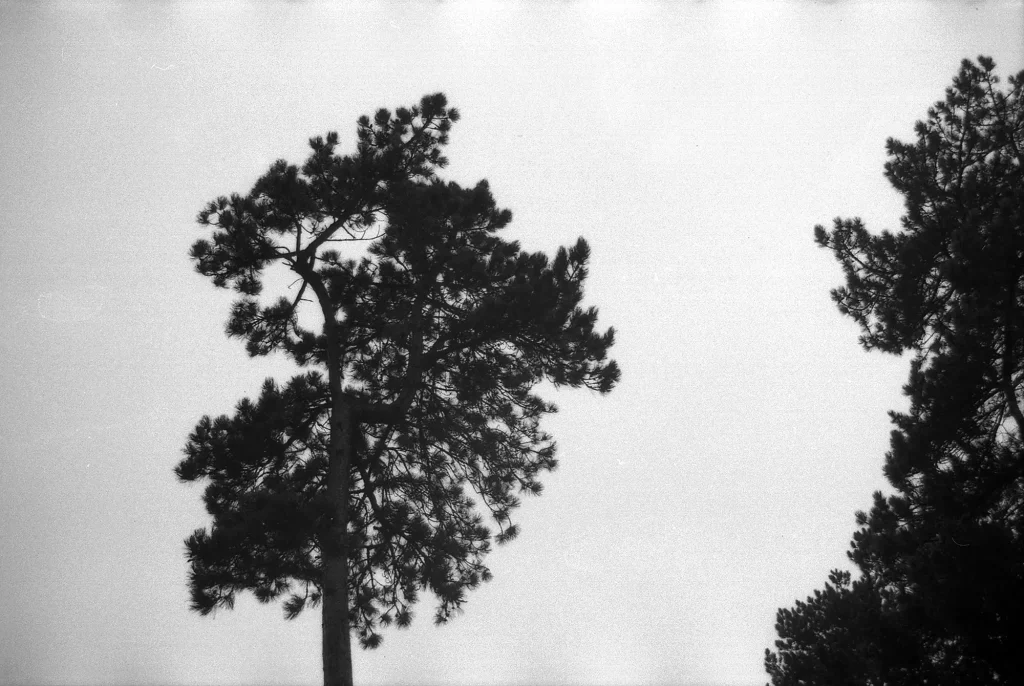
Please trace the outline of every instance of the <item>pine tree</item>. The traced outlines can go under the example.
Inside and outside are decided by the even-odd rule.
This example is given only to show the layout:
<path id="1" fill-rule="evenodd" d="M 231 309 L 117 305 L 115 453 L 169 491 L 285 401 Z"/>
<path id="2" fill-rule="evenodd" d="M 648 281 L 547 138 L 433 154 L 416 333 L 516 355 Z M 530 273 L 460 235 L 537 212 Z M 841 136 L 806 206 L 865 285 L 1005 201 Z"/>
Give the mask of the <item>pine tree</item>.
<path id="1" fill-rule="evenodd" d="M 780 638 L 776 643 L 776 653 L 766 651 L 765 667 L 775 686 L 797 686 L 809 684 L 828 686 L 889 685 L 912 686 L 935 683 L 936 672 L 925 658 L 921 640 L 891 608 L 892 598 L 887 588 L 867 573 L 854 580 L 848 571 L 833 570 L 823 590 L 816 590 L 805 602 L 797 601 L 793 609 L 779 609 L 776 628 Z"/>
<path id="2" fill-rule="evenodd" d="M 893 354 L 912 353 L 910 377 L 904 389 L 911 402 L 907 413 L 891 413 L 895 427 L 883 472 L 896 492 L 888 498 L 877 492 L 870 513 L 858 513 L 851 555 L 887 621 L 914 640 L 917 665 L 907 678 L 864 679 L 855 683 L 923 683 L 982 684 L 1024 682 L 1024 661 L 1016 638 L 1024 633 L 1024 418 L 1019 404 L 1024 372 L 1024 72 L 1010 78 L 1007 92 L 1000 91 L 992 60 L 981 56 L 976 65 L 966 59 L 945 98 L 929 110 L 927 120 L 916 124 L 914 143 L 888 140 L 887 178 L 906 199 L 901 232 L 871 235 L 859 220 L 837 219 L 831 232 L 816 226 L 816 241 L 835 255 L 846 274 L 846 285 L 832 292 L 839 309 L 862 326 L 861 345 Z M 820 671 L 791 668 L 798 654 L 826 650 L 830 631 L 852 631 L 881 647 L 882 635 L 850 627 L 864 616 L 844 616 L 796 639 L 787 610 L 780 610 L 778 656 L 766 650 L 766 663 L 775 683 L 831 683 Z"/>
<path id="3" fill-rule="evenodd" d="M 469 189 L 436 177 L 447 161 L 440 152 L 459 113 L 438 93 L 411 107 L 359 119 L 357 153 L 339 156 L 337 133 L 311 139 L 311 154 L 301 169 L 278 160 L 247 194 L 217 198 L 198 214 L 199 223 L 213 229 L 211 239 L 197 241 L 190 252 L 200 273 L 240 294 L 228 320 L 227 334 L 244 340 L 252 357 L 281 351 L 307 370 L 282 385 L 268 378 L 258 399 L 239 401 L 234 416 L 202 417 L 189 439 L 176 473 L 182 481 L 206 481 L 204 500 L 213 523 L 186 540 L 193 610 L 203 614 L 232 606 L 237 593 L 249 590 L 263 603 L 284 597 L 285 617 L 294 618 L 308 606 L 322 605 L 324 681 L 331 686 L 352 683 L 350 631 L 365 649 L 380 645 L 382 626 L 408 626 L 420 591 L 429 590 L 437 597 L 436 622 L 445 622 L 462 607 L 468 591 L 491 577 L 483 561 L 493 540 L 504 544 L 519 532 L 511 517 L 521 494 L 541 493 L 540 474 L 556 467 L 555 444 L 539 421 L 557 408 L 532 392 L 539 381 L 608 393 L 620 377 L 615 361 L 605 360 L 615 332 L 596 332 L 597 309 L 581 307 L 590 248 L 582 238 L 550 259 L 497 236 L 512 214 L 497 207 L 485 180 Z M 294 273 L 293 292 L 268 305 L 259 298 L 265 269 L 278 264 Z M 310 303 L 322 326 L 309 328 L 302 304 Z M 342 256 L 345 242 L 364 249 L 362 255 Z M 498 527 L 492 533 L 482 513 Z"/>

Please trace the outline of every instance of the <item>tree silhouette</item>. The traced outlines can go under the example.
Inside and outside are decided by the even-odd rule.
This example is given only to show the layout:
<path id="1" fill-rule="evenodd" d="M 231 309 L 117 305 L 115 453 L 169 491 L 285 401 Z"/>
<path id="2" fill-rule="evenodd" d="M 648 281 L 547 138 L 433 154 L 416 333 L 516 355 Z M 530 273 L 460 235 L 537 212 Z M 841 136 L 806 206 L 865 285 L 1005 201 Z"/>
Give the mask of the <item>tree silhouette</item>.
<path id="1" fill-rule="evenodd" d="M 540 419 L 557 408 L 532 392 L 540 380 L 607 393 L 620 377 L 615 361 L 606 361 L 614 331 L 596 332 L 597 309 L 580 307 L 590 250 L 583 239 L 550 260 L 542 253 L 527 253 L 496 234 L 511 221 L 511 213 L 497 208 L 485 180 L 470 189 L 436 178 L 446 161 L 440 152 L 459 113 L 438 93 L 411 107 L 359 119 L 357 153 L 337 155 L 338 134 L 310 140 L 311 154 L 301 169 L 278 160 L 245 196 L 219 197 L 198 214 L 198 223 L 213 228 L 212 239 L 196 241 L 191 253 L 199 272 L 242 296 L 232 307 L 227 334 L 244 339 L 252 357 L 282 350 L 307 371 L 281 385 L 268 378 L 258 399 L 239 402 L 234 416 L 203 417 L 189 438 L 177 475 L 184 481 L 206 480 L 205 503 L 213 521 L 186 541 L 193 609 L 203 614 L 232 605 L 237 592 L 249 590 L 263 603 L 283 597 L 286 618 L 322 603 L 324 679 L 327 684 L 352 684 L 350 631 L 355 631 L 363 648 L 378 646 L 381 626 L 408 626 L 419 591 L 430 590 L 438 599 L 435 621 L 444 622 L 463 605 L 466 592 L 491 577 L 483 561 L 493 539 L 502 544 L 518 533 L 510 517 L 522 493 L 541 493 L 540 473 L 555 468 L 555 443 L 540 427 Z M 294 274 L 293 292 L 268 305 L 259 300 L 265 268 L 283 265 Z M 363 246 L 363 256 L 344 258 L 337 250 L 345 242 Z M 482 511 L 498 526 L 495 534 L 486 526 Z M 305 302 L 314 305 L 312 315 L 299 316 Z M 320 331 L 302 322 L 316 316 Z"/>
<path id="2" fill-rule="evenodd" d="M 841 614 L 837 608 L 852 601 L 856 588 L 829 595 L 830 618 L 812 631 L 795 632 L 794 612 L 811 623 L 806 604 L 779 613 L 778 655 L 766 650 L 766 664 L 774 684 L 834 683 L 800 656 L 845 650 L 850 646 L 833 636 L 847 631 L 887 655 L 868 676 L 850 683 L 1022 683 L 1024 669 L 1017 638 L 1024 632 L 1024 419 L 1019 402 L 1024 360 L 1024 72 L 1010 78 L 1007 92 L 1000 91 L 992 60 L 981 56 L 976 65 L 966 59 L 945 96 L 916 127 L 914 143 L 888 140 L 886 176 L 906 200 L 901 232 L 871 235 L 859 220 L 836 220 L 832 232 L 816 226 L 816 242 L 833 252 L 846 274 L 846 285 L 832 292 L 840 310 L 861 325 L 864 348 L 914 355 L 904 392 L 912 400 L 908 413 L 891 413 L 895 427 L 883 471 L 896 493 L 888 497 L 876 492 L 870 513 L 859 513 L 850 556 L 863 574 L 863 587 L 887 624 L 915 643 L 902 654 L 915 656 L 911 667 L 884 649 L 885 633 L 869 631 L 865 613 Z"/>
<path id="3" fill-rule="evenodd" d="M 818 590 L 804 602 L 798 601 L 793 609 L 779 609 L 776 628 L 781 640 L 776 642 L 777 653 L 766 651 L 766 669 L 776 685 L 819 684 L 833 686 L 854 686 L 866 684 L 915 684 L 934 683 L 935 671 L 924 657 L 921 639 L 890 609 L 892 600 L 887 588 L 868 575 L 852 580 L 850 572 L 833 570 L 824 589 Z"/>

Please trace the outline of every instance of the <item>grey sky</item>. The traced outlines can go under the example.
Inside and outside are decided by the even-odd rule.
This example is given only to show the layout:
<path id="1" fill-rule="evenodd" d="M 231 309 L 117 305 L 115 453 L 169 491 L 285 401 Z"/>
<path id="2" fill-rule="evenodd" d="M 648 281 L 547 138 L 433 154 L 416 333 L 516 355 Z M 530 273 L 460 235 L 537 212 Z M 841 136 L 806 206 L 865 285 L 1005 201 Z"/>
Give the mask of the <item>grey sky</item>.
<path id="1" fill-rule="evenodd" d="M 438 630 L 425 597 L 410 631 L 388 631 L 382 649 L 355 655 L 357 683 L 764 684 L 763 651 L 774 640 L 774 612 L 822 585 L 830 568 L 843 567 L 854 515 L 879 487 L 889 430 L 886 409 L 899 408 L 907 361 L 860 351 L 856 328 L 836 312 L 827 291 L 841 281 L 839 268 L 812 240 L 812 227 L 838 215 L 863 217 L 871 229 L 897 228 L 902 202 L 882 176 L 886 136 L 908 137 L 967 56 L 992 55 L 1002 76 L 1024 68 L 1024 2 L 571 3 L 38 3 L 0 2 L 0 361 L 4 394 L 0 416 L 0 684 L 313 684 L 321 680 L 318 614 L 285 623 L 279 605 L 260 606 L 250 597 L 212 619 L 188 613 L 182 539 L 207 521 L 197 489 L 172 477 L 185 438 L 201 415 L 225 413 L 269 376 L 285 378 L 291 368 L 281 359 L 252 360 L 222 333 L 231 298 L 194 273 L 186 251 L 202 234 L 193 217 L 208 199 L 248 188 L 274 159 L 303 160 L 308 137 L 339 130 L 344 152 L 353 149 L 356 117 L 442 90 L 464 115 L 451 134 L 449 177 L 467 185 L 486 177 L 499 204 L 514 211 L 510 234 L 530 250 L 552 250 L 583 234 L 594 252 L 587 300 L 617 329 L 622 385 L 604 399 L 583 391 L 553 394 L 562 411 L 546 424 L 559 441 L 561 466 L 520 510 L 521 537 L 488 558 L 495 579 L 470 596 L 464 616 Z"/>

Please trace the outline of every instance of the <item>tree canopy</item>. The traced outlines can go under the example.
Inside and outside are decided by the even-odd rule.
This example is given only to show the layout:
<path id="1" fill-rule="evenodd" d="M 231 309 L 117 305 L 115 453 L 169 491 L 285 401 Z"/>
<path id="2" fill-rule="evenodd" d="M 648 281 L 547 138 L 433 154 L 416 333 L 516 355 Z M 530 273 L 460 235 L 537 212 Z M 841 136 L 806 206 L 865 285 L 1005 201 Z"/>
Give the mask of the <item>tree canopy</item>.
<path id="1" fill-rule="evenodd" d="M 834 575 L 825 593 L 778 614 L 776 653 L 766 650 L 766 666 L 774 684 L 821 683 L 898 684 L 1020 683 L 1024 676 L 1017 638 L 1024 633 L 1024 421 L 1019 402 L 1024 360 L 1024 72 L 1010 77 L 1008 90 L 1001 90 L 992 60 L 981 56 L 976 64 L 966 59 L 946 95 L 915 128 L 915 142 L 888 141 L 885 175 L 906 200 L 901 231 L 871 234 L 859 219 L 836 219 L 831 231 L 816 226 L 815 239 L 841 262 L 847 283 L 831 293 L 840 310 L 861 325 L 864 348 L 912 355 L 910 377 L 903 390 L 911 400 L 908 413 L 890 413 L 895 425 L 883 470 L 895 493 L 876 493 L 871 511 L 858 513 L 850 557 L 862 574 L 857 582 Z M 853 664 L 851 681 L 832 680 L 836 664 Z"/>
<path id="2" fill-rule="evenodd" d="M 519 532 L 511 516 L 522 494 L 541 493 L 540 475 L 556 467 L 555 444 L 539 423 L 557 408 L 533 392 L 538 382 L 610 392 L 620 376 L 617 365 L 606 357 L 615 332 L 596 330 L 598 310 L 581 306 L 590 250 L 582 238 L 550 259 L 497 235 L 512 220 L 510 211 L 498 208 L 485 180 L 468 189 L 436 176 L 447 161 L 440 152 L 459 113 L 438 93 L 411 107 L 359 119 L 357 153 L 340 156 L 336 132 L 309 140 L 312 152 L 302 168 L 278 160 L 247 194 L 216 198 L 199 213 L 198 222 L 214 231 L 210 239 L 197 241 L 191 251 L 199 272 L 240 295 L 231 312 L 226 332 L 243 340 L 252 357 L 282 351 L 307 371 L 282 384 L 268 378 L 257 400 L 240 400 L 233 416 L 203 417 L 189 438 L 177 474 L 183 481 L 203 481 L 211 527 L 199 529 L 186 541 L 193 609 L 203 614 L 232 605 L 238 592 L 251 591 L 262 603 L 283 597 L 286 618 L 323 602 L 325 681 L 351 684 L 348 632 L 351 627 L 365 648 L 379 645 L 381 626 L 408 626 L 420 591 L 429 590 L 438 600 L 434 620 L 444 622 L 463 605 L 466 592 L 491 577 L 484 561 L 492 540 L 503 544 Z M 279 264 L 294 273 L 293 292 L 268 304 L 260 299 L 265 268 Z M 310 327 L 299 311 L 308 302 L 322 327 Z M 342 256 L 343 244 L 363 248 L 362 254 Z"/>

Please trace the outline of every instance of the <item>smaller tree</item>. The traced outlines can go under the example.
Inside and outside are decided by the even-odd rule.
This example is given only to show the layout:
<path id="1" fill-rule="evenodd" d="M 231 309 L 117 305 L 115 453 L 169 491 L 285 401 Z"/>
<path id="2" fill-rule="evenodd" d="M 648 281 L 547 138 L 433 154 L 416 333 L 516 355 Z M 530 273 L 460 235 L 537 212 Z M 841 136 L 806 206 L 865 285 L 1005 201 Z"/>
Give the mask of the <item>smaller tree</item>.
<path id="1" fill-rule="evenodd" d="M 893 600 L 884 586 L 865 574 L 853 581 L 849 571 L 832 570 L 824 590 L 817 590 L 805 602 L 797 601 L 793 609 L 782 608 L 778 611 L 776 627 L 779 638 L 775 643 L 777 652 L 765 649 L 765 667 L 775 686 L 798 686 L 810 683 L 832 686 L 889 686 L 934 683 L 935 671 L 924 656 L 920 638 L 893 608 Z"/>
<path id="2" fill-rule="evenodd" d="M 408 626 L 420 591 L 429 590 L 439 600 L 434 620 L 442 623 L 461 608 L 467 593 L 491 576 L 483 561 L 493 540 L 503 544 L 518 533 L 511 517 L 521 494 L 541 493 L 540 474 L 555 467 L 555 444 L 539 422 L 557 408 L 533 393 L 539 381 L 608 393 L 618 381 L 619 369 L 607 356 L 615 332 L 596 330 L 597 309 L 581 307 L 590 252 L 583 238 L 549 258 L 498 237 L 512 213 L 498 208 L 485 180 L 468 189 L 435 176 L 447 160 L 439 153 L 458 114 L 439 93 L 412 107 L 360 119 L 356 155 L 336 155 L 337 134 L 310 140 L 312 153 L 301 169 L 279 160 L 247 194 L 215 199 L 198 215 L 200 223 L 213 229 L 212 239 L 197 241 L 191 252 L 199 272 L 242 294 L 230 313 L 228 335 L 245 339 L 250 356 L 282 351 L 307 370 L 282 386 L 268 379 L 257 401 L 241 400 L 233 416 L 203 417 L 190 437 L 176 475 L 184 481 L 207 481 L 204 500 L 213 521 L 186 540 L 193 609 L 203 614 L 232 605 L 237 592 L 250 591 L 263 603 L 283 597 L 286 618 L 322 603 L 324 677 L 327 684 L 351 685 L 350 630 L 366 649 L 380 645 L 382 626 Z M 260 301 L 264 268 L 275 264 L 292 271 L 294 293 L 269 304 Z M 319 331 L 302 326 L 297 311 L 308 299 L 323 323 Z M 343 258 L 337 248 L 362 241 L 366 254 Z M 489 530 L 481 511 L 498 527 Z"/>

